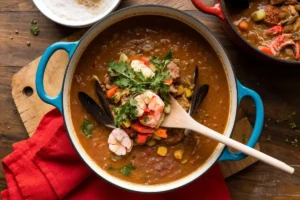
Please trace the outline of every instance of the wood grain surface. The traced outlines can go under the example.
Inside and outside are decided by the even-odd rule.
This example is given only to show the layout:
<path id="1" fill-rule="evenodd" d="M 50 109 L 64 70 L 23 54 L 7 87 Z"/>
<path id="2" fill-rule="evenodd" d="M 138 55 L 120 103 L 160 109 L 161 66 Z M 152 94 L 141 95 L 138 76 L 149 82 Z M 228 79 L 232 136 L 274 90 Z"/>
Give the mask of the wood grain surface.
<path id="1" fill-rule="evenodd" d="M 300 68 L 283 66 L 275 67 L 268 63 L 263 62 L 248 55 L 228 40 L 217 18 L 209 16 L 197 11 L 190 2 L 190 0 L 123 0 L 120 7 L 124 7 L 141 3 L 157 3 L 184 10 L 198 19 L 208 26 L 225 48 L 233 64 L 237 77 L 244 85 L 257 91 L 263 99 L 265 107 L 265 126 L 260 139 L 261 150 L 266 153 L 294 166 L 297 172 L 293 175 L 289 175 L 260 162 L 258 162 L 226 180 L 232 199 L 252 199 L 259 200 L 274 199 L 278 200 L 289 199 L 295 200 L 300 199 L 300 150 L 299 145 L 292 145 L 291 141 L 299 137 L 300 133 L 290 129 L 288 121 L 275 123 L 277 119 L 284 119 L 294 111 L 298 113 L 288 120 L 300 125 Z M 0 155 L 1 159 L 11 152 L 13 143 L 28 138 L 27 133 L 12 101 L 11 88 L 11 80 L 14 74 L 31 61 L 39 57 L 45 49 L 50 44 L 63 38 L 79 30 L 60 26 L 52 22 L 41 14 L 35 7 L 31 0 L 0 0 Z M 255 120 L 255 110 L 251 100 L 245 99 L 241 105 L 252 125 Z M 40 35 L 36 37 L 29 33 L 31 19 L 37 20 L 41 31 Z M 7 187 L 2 168 L 0 174 L 0 191 Z M 209 4 L 213 4 L 212 0 L 203 0 Z M 27 40 L 32 44 L 29 48 L 26 44 Z M 19 34 L 15 34 L 16 28 Z"/>

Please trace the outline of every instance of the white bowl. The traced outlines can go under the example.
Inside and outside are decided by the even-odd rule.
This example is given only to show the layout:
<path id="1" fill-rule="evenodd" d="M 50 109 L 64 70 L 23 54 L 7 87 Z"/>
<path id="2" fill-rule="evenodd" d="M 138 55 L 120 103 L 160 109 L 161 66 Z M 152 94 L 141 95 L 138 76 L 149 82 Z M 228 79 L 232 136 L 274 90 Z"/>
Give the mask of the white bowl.
<path id="1" fill-rule="evenodd" d="M 57 14 L 56 14 L 50 9 L 48 7 L 43 0 L 33 0 L 33 1 L 36 6 L 46 17 L 59 24 L 70 27 L 76 28 L 80 28 L 87 27 L 92 25 L 99 20 L 105 17 L 106 16 L 114 10 L 115 10 L 121 1 L 122 0 L 101 0 L 100 2 L 101 10 L 103 10 L 103 12 L 99 12 L 99 14 L 94 16 L 95 17 L 85 20 L 83 20 L 79 21 L 71 20 L 61 17 Z"/>

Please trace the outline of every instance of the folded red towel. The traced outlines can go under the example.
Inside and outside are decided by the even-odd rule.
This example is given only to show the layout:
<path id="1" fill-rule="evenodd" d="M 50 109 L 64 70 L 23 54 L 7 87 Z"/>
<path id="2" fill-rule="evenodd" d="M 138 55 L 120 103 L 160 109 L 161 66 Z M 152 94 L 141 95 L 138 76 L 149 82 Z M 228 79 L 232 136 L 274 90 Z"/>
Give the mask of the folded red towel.
<path id="1" fill-rule="evenodd" d="M 78 155 L 72 145 L 66 133 L 61 114 L 55 109 L 46 114 L 42 120 L 36 132 L 30 139 L 13 144 L 14 151 L 2 160 L 7 183 L 8 189 L 1 192 L 2 200 L 36 199 L 40 200 L 65 199 L 126 199 L 137 200 L 141 199 L 145 200 L 176 199 L 201 199 L 228 200 L 230 197 L 221 172 L 217 164 L 206 174 L 192 183 L 184 187 L 168 192 L 157 194 L 145 194 L 132 192 L 121 189 L 105 181 L 92 172 L 83 162 Z"/>

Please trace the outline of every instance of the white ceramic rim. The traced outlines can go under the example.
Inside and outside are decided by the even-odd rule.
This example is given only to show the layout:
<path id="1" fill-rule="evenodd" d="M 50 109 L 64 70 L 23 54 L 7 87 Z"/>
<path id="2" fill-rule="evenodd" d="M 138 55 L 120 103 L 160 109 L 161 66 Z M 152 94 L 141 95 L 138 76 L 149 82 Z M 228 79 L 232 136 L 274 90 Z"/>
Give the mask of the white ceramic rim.
<path id="1" fill-rule="evenodd" d="M 62 25 L 75 28 L 79 28 L 88 27 L 92 25 L 96 22 L 107 16 L 109 14 L 116 9 L 119 4 L 120 4 L 121 0 L 110 0 L 111 2 L 109 9 L 108 9 L 104 12 L 101 13 L 95 17 L 91 19 L 82 21 L 72 21 L 65 19 L 62 18 L 56 15 L 44 4 L 43 0 L 33 0 L 33 1 L 36 6 L 46 17 L 55 22 Z"/>
<path id="2" fill-rule="evenodd" d="M 105 29 L 109 26 L 117 22 L 130 17 L 141 15 L 156 15 L 168 17 L 178 20 L 188 25 L 193 28 L 208 41 L 215 51 L 223 64 L 224 70 L 225 70 L 229 86 L 230 94 L 230 108 L 228 121 L 225 130 L 224 135 L 230 138 L 235 121 L 237 109 L 237 90 L 236 79 L 230 62 L 222 46 L 204 25 L 195 18 L 183 12 L 166 6 L 150 5 L 140 5 L 123 9 L 108 16 L 93 26 L 83 37 L 80 41 L 74 54 L 70 61 L 65 75 L 63 87 L 63 113 L 65 124 L 67 128 L 69 136 L 76 150 L 87 165 L 97 174 L 106 180 L 122 188 L 134 191 L 151 193 L 171 190 L 180 187 L 189 183 L 196 179 L 205 173 L 219 158 L 224 149 L 225 145 L 219 144 L 212 155 L 205 163 L 192 173 L 180 179 L 167 183 L 152 185 L 145 185 L 133 183 L 120 179 L 111 175 L 107 172 L 99 167 L 96 163 L 87 153 L 83 148 L 75 133 L 72 122 L 70 108 L 70 91 L 73 75 L 78 62 L 82 54 L 90 42 Z"/>

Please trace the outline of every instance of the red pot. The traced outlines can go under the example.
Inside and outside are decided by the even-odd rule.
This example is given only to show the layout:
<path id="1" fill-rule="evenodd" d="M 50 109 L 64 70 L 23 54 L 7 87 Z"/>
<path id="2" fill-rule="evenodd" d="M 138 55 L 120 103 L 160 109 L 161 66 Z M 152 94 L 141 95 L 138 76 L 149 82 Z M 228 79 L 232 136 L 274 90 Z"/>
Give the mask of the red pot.
<path id="1" fill-rule="evenodd" d="M 195 6 L 196 8 L 205 13 L 216 16 L 222 21 L 223 27 L 229 38 L 236 44 L 245 51 L 250 54 L 256 57 L 265 61 L 271 62 L 272 64 L 281 65 L 288 66 L 286 65 L 293 66 L 300 66 L 300 62 L 298 61 L 293 61 L 280 59 L 276 57 L 271 56 L 262 52 L 252 45 L 247 41 L 238 33 L 229 19 L 228 15 L 227 14 L 228 11 L 223 0 L 217 0 L 217 3 L 213 6 L 208 6 L 203 3 L 202 0 L 192 0 L 192 2 Z"/>

